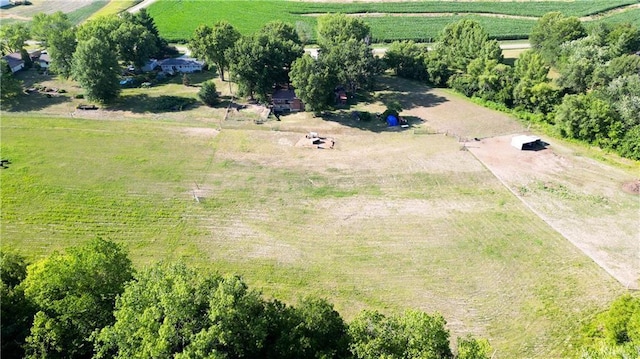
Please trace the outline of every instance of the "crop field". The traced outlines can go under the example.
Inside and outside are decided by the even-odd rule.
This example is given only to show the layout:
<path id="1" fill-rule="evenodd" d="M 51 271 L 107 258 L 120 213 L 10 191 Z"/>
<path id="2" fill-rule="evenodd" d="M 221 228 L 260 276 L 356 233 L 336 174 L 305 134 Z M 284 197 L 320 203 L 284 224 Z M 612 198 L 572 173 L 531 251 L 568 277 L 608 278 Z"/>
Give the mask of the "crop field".
<path id="1" fill-rule="evenodd" d="M 602 14 L 601 22 L 608 18 L 608 11 L 637 3 L 632 0 L 619 1 L 579 1 L 573 2 L 555 1 L 515 2 L 464 2 L 442 1 L 420 2 L 356 2 L 350 3 L 322 2 L 274 1 L 159 1 L 150 5 L 149 12 L 154 18 L 162 35 L 171 41 L 185 41 L 192 35 L 195 28 L 202 23 L 212 24 L 221 20 L 228 21 L 244 34 L 256 32 L 268 21 L 279 20 L 292 24 L 304 24 L 308 27 L 315 28 L 315 19 L 319 14 L 340 12 L 360 16 L 371 25 L 375 41 L 385 42 L 400 39 L 409 39 L 421 41 L 435 37 L 446 24 L 457 20 L 462 16 L 469 16 L 480 21 L 485 26 L 492 37 L 503 39 L 526 38 L 536 19 L 550 11 L 560 11 L 569 16 L 585 17 Z"/>
<path id="2" fill-rule="evenodd" d="M 19 21 L 30 21 L 34 15 L 41 12 L 49 14 L 59 11 L 69 14 L 70 18 L 74 23 L 78 23 L 83 20 L 103 6 L 108 2 L 104 0 L 58 0 L 54 1 L 50 0 L 31 0 L 31 5 L 20 5 L 2 8 L 0 10 L 0 18 L 4 24 L 6 20 Z"/>
<path id="3" fill-rule="evenodd" d="M 194 108 L 182 113 L 154 113 L 120 104 L 113 110 L 83 114 L 62 101 L 39 107 L 40 115 L 16 110 L 2 113 L 0 153 L 12 163 L 0 171 L 2 216 L 1 220 L 2 246 L 15 247 L 33 259 L 98 236 L 125 244 L 138 268 L 162 259 L 182 259 L 196 265 L 241 274 L 251 286 L 292 303 L 308 293 L 328 298 L 347 319 L 366 307 L 389 312 L 412 308 L 444 314 L 453 337 L 470 333 L 488 338 L 497 351 L 495 358 L 532 357 L 546 358 L 563 356 L 575 338 L 581 323 L 624 291 L 624 287 L 524 205 L 454 137 L 432 133 L 443 131 L 483 137 L 521 129 L 521 125 L 504 115 L 481 108 L 455 96 L 404 80 L 384 79 L 375 99 L 400 98 L 413 127 L 405 131 L 388 131 L 380 123 L 360 123 L 340 114 L 324 119 L 296 113 L 258 126 L 239 115 L 221 123 L 219 109 Z M 336 139 L 336 149 L 324 150 L 295 147 L 295 143 L 311 130 Z M 148 99 L 179 89 L 149 88 Z M 140 90 L 125 91 L 124 98 L 137 99 Z M 373 111 L 383 106 L 377 101 L 365 106 Z"/>

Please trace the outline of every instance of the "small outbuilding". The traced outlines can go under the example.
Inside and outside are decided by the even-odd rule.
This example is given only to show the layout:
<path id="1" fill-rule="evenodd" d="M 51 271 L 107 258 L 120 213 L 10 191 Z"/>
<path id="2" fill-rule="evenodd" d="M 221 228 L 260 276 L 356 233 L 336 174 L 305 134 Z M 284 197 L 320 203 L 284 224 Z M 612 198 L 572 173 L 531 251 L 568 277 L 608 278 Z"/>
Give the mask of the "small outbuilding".
<path id="1" fill-rule="evenodd" d="M 14 73 L 23 69 L 24 67 L 24 61 L 22 60 L 22 56 L 20 52 L 16 52 L 8 54 L 2 57 L 8 64 L 11 69 L 12 73 Z"/>
<path id="2" fill-rule="evenodd" d="M 304 106 L 303 102 L 299 99 L 295 93 L 294 89 L 290 87 L 286 87 L 284 88 L 279 88 L 274 91 L 271 97 L 271 102 L 274 113 L 280 113 L 295 112 L 304 110 Z"/>
<path id="3" fill-rule="evenodd" d="M 520 135 L 514 136 L 511 140 L 511 145 L 516 148 L 520 150 L 530 150 L 542 147 L 541 141 L 539 137 L 528 135 Z"/>

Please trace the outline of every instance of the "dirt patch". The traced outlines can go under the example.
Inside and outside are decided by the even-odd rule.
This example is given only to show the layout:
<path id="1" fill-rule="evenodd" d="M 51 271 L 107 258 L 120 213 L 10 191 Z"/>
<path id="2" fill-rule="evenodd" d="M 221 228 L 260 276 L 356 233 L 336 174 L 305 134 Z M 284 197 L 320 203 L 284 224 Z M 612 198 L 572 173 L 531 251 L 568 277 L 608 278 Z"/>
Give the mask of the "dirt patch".
<path id="1" fill-rule="evenodd" d="M 631 194 L 639 195 L 640 193 L 640 179 L 632 181 L 630 181 L 623 184 L 622 187 L 623 191 L 624 191 Z"/>
<path id="2" fill-rule="evenodd" d="M 629 195 L 626 191 L 637 191 L 640 186 L 640 181 L 630 179 L 628 174 L 607 165 L 579 156 L 560 144 L 553 144 L 548 148 L 537 151 L 521 151 L 509 145 L 512 135 L 506 135 L 466 144 L 468 149 L 500 180 L 535 213 L 614 277 L 626 287 L 635 289 L 639 288 L 640 262 L 638 247 L 638 237 L 639 233 L 637 224 L 640 205 L 636 197 Z M 620 182 L 626 182 L 625 191 L 620 188 Z"/>

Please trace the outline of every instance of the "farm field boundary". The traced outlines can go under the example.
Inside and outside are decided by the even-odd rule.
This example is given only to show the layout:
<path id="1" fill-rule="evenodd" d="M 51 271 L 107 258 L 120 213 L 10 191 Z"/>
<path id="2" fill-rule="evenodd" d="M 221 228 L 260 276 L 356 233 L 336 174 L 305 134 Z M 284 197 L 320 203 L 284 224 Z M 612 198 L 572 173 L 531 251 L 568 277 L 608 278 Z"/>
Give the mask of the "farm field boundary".
<path id="1" fill-rule="evenodd" d="M 346 3 L 324 2 L 272 1 L 249 2 L 243 1 L 183 1 L 179 2 L 163 1 L 153 3 L 148 7 L 149 12 L 154 18 L 162 35 L 170 41 L 185 41 L 191 37 L 195 28 L 202 23 L 212 24 L 221 20 L 228 21 L 245 35 L 259 30 L 267 21 L 280 20 L 304 29 L 311 30 L 315 28 L 316 22 L 314 15 L 339 12 L 360 16 L 372 27 L 373 41 L 384 42 L 405 39 L 427 42 L 435 38 L 446 24 L 467 17 L 480 21 L 492 37 L 499 39 L 526 38 L 537 18 L 550 11 L 561 11 L 566 15 L 606 21 L 612 16 L 638 11 L 636 1 L 622 0 L 620 1 L 586 1 L 572 2 L 560 1 L 528 2 L 461 2 L 443 1 L 421 2 L 368 2 Z M 315 35 L 315 31 L 308 31 Z"/>

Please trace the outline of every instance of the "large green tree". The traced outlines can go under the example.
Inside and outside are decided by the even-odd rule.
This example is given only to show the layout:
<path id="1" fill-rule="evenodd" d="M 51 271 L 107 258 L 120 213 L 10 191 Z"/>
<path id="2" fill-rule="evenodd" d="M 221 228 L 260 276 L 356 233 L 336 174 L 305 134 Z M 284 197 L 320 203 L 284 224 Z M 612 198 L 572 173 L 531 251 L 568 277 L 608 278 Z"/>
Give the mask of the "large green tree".
<path id="1" fill-rule="evenodd" d="M 347 41 L 351 39 L 358 41 L 368 42 L 368 38 L 370 35 L 370 27 L 361 19 L 353 17 L 349 17 L 344 14 L 337 13 L 339 14 L 328 14 L 319 17 L 317 22 L 318 42 L 323 46 L 339 46 Z"/>
<path id="2" fill-rule="evenodd" d="M 423 80 L 427 79 L 426 61 L 428 57 L 426 46 L 421 45 L 411 41 L 396 41 L 391 44 L 385 53 L 383 59 L 384 63 L 387 68 L 393 69 L 396 75 L 402 77 L 410 79 Z"/>
<path id="3" fill-rule="evenodd" d="M 24 297 L 24 288 L 20 285 L 26 276 L 26 269 L 27 265 L 24 256 L 12 251 L 0 250 L 0 296 L 1 300 L 0 304 L 1 310 L 0 317 L 1 345 L 0 356 L 4 358 L 20 358 L 24 356 L 23 346 L 30 329 L 34 313 L 34 308 L 31 302 Z"/>
<path id="4" fill-rule="evenodd" d="M 555 106 L 560 100 L 560 90 L 550 83 L 548 76 L 549 68 L 544 61 L 539 53 L 531 50 L 527 50 L 521 54 L 515 62 L 514 69 L 514 77 L 516 82 L 513 89 L 513 101 L 515 106 L 528 111 L 545 114 L 552 112 Z"/>
<path id="5" fill-rule="evenodd" d="M 210 64 L 215 64 L 218 70 L 220 77 L 224 82 L 224 71 L 229 65 L 229 56 L 228 52 L 234 45 L 241 36 L 239 32 L 231 25 L 228 22 L 222 21 L 217 23 L 212 27 L 203 24 L 197 27 L 188 45 L 193 55 L 204 60 Z"/>
<path id="6" fill-rule="evenodd" d="M 170 55 L 172 51 L 168 45 L 167 41 L 161 37 L 158 30 L 154 20 L 148 13 L 145 8 L 142 8 L 134 15 L 132 21 L 136 24 L 142 25 L 152 34 L 156 41 L 155 47 L 158 51 L 154 54 L 151 55 L 156 58 L 161 58 L 166 55 Z"/>
<path id="7" fill-rule="evenodd" d="M 319 55 L 319 59 L 326 65 L 334 79 L 334 84 L 345 86 L 349 92 L 354 93 L 360 89 L 368 90 L 372 88 L 375 82 L 375 75 L 379 73 L 380 68 L 369 46 L 361 41 L 351 38 L 341 45 L 337 45 L 322 49 Z"/>
<path id="8" fill-rule="evenodd" d="M 624 133 L 620 125 L 620 121 L 618 115 L 610 104 L 591 93 L 584 95 L 568 95 L 564 97 L 562 103 L 557 107 L 555 119 L 556 126 L 562 135 L 570 138 L 579 139 L 604 148 L 611 147 Z"/>
<path id="9" fill-rule="evenodd" d="M 488 34 L 484 28 L 476 21 L 468 19 L 464 19 L 457 22 L 447 25 L 442 31 L 434 47 L 434 52 L 436 56 L 445 61 L 450 69 L 455 72 L 465 72 L 470 62 L 478 58 L 482 58 L 488 60 L 495 60 L 499 62 L 502 60 L 502 53 L 496 40 L 489 39 Z"/>
<path id="10" fill-rule="evenodd" d="M 101 46 L 117 53 L 117 37 L 114 35 L 123 22 L 122 18 L 116 15 L 106 15 L 108 16 L 103 16 L 87 21 L 77 28 L 77 41 L 82 42 L 87 41 L 93 38 L 99 39 L 101 42 Z"/>
<path id="11" fill-rule="evenodd" d="M 61 11 L 58 11 L 52 14 L 40 13 L 34 15 L 31 24 L 31 34 L 34 39 L 43 42 L 46 47 L 49 44 L 50 40 L 58 36 L 63 32 L 71 28 L 73 25 L 66 14 Z"/>
<path id="12" fill-rule="evenodd" d="M 132 21 L 123 21 L 113 34 L 115 44 L 119 59 L 124 62 L 133 65 L 137 68 L 141 68 L 158 50 L 156 46 L 158 38 L 145 27 Z"/>
<path id="13" fill-rule="evenodd" d="M 18 52 L 24 47 L 25 43 L 30 37 L 30 31 L 27 25 L 23 23 L 18 22 L 2 25 L 0 28 L 0 40 L 2 45 L 1 50 L 3 54 L 7 54 L 11 53 Z"/>
<path id="14" fill-rule="evenodd" d="M 578 39 L 587 35 L 586 31 L 580 20 L 575 17 L 565 17 L 561 12 L 549 12 L 539 19 L 533 28 L 529 37 L 532 48 L 540 53 L 545 61 L 549 64 L 555 65 L 558 62 L 561 50 L 561 45 L 566 42 Z"/>
<path id="15" fill-rule="evenodd" d="M 240 38 L 230 51 L 230 70 L 239 86 L 240 93 L 251 97 L 256 96 L 265 102 L 274 85 L 289 83 L 289 72 L 293 61 L 303 55 L 304 51 L 293 27 L 280 22 L 267 23 L 258 33 Z"/>
<path id="16" fill-rule="evenodd" d="M 27 357 L 32 358 L 88 358 L 93 353 L 92 336 L 94 332 L 114 322 L 113 312 L 116 298 L 124 289 L 125 283 L 132 279 L 132 264 L 123 249 L 115 243 L 96 239 L 83 246 L 71 248 L 65 253 L 56 253 L 30 266 L 24 284 L 25 296 L 35 304 L 38 309 L 27 342 Z"/>
<path id="17" fill-rule="evenodd" d="M 60 32 L 56 37 L 51 37 L 48 42 L 48 50 L 51 60 L 50 69 L 62 77 L 67 78 L 71 76 L 72 72 L 74 55 L 77 47 L 76 36 L 76 28 L 70 28 Z"/>
<path id="18" fill-rule="evenodd" d="M 0 98 L 3 100 L 8 100 L 17 96 L 22 92 L 22 86 L 20 81 L 14 77 L 10 67 L 6 60 L 0 58 Z"/>
<path id="19" fill-rule="evenodd" d="M 92 38 L 79 43 L 74 54 L 72 69 L 73 78 L 78 81 L 85 91 L 85 95 L 89 99 L 106 103 L 115 100 L 118 96 L 120 92 L 119 78 L 120 70 L 115 51 L 96 38 Z"/>
<path id="20" fill-rule="evenodd" d="M 403 314 L 388 317 L 376 311 L 362 311 L 349 325 L 349 332 L 351 339 L 351 350 L 355 357 L 364 359 L 375 358 L 410 358 L 441 359 L 453 357 L 449 344 L 449 334 L 445 327 L 446 322 L 443 317 L 437 314 L 431 315 L 417 311 L 408 311 Z"/>
<path id="21" fill-rule="evenodd" d="M 333 84 L 327 67 L 306 53 L 304 56 L 294 61 L 290 74 L 291 81 L 295 89 L 297 96 L 302 100 L 305 105 L 307 110 L 316 113 L 316 114 L 328 108 L 333 100 Z"/>

